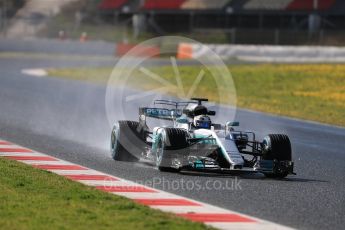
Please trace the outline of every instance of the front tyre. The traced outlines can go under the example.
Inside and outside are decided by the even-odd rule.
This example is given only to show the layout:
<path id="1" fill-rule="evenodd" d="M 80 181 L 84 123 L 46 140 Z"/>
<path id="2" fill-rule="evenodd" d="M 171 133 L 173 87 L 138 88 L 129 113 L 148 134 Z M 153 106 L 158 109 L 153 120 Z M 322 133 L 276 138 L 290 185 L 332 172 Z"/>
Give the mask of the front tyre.
<path id="1" fill-rule="evenodd" d="M 111 134 L 111 155 L 114 160 L 120 161 L 137 162 L 139 159 L 140 155 L 143 150 L 143 146 L 145 145 L 145 137 L 144 130 L 140 130 L 139 122 L 133 121 L 117 121 L 113 127 Z"/>
<path id="2" fill-rule="evenodd" d="M 160 135 L 157 145 L 156 165 L 160 171 L 173 172 L 180 172 L 181 168 L 173 164 L 173 159 L 178 159 L 182 164 L 183 158 L 183 154 L 187 151 L 189 146 L 188 139 L 189 135 L 187 131 L 183 129 L 175 128 L 165 128 Z"/>
<path id="3" fill-rule="evenodd" d="M 291 162 L 292 158 L 291 143 L 288 136 L 283 134 L 270 134 L 265 137 L 262 143 L 263 160 L 268 160 L 273 161 L 273 171 L 269 173 L 264 173 L 266 177 L 275 178 L 285 178 L 290 172 L 287 162 Z"/>

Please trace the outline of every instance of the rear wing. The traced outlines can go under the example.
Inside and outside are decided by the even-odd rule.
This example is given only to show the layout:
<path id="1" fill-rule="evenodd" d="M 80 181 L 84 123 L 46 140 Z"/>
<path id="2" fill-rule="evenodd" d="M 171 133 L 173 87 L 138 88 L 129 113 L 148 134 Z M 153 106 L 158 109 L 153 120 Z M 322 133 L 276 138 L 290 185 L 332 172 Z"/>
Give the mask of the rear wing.
<path id="1" fill-rule="evenodd" d="M 182 115 L 182 110 L 178 109 L 168 109 L 164 108 L 148 107 L 143 107 L 139 108 L 139 116 L 142 117 L 142 116 L 160 119 L 173 121 L 174 120 Z"/>
<path id="2" fill-rule="evenodd" d="M 179 109 L 182 107 L 185 107 L 190 104 L 197 104 L 195 105 L 201 104 L 201 101 L 208 101 L 207 99 L 193 98 L 192 97 L 191 101 L 182 101 L 164 100 L 155 100 L 153 106 L 167 106 L 171 108 L 153 107 L 143 107 L 139 108 L 139 113 L 140 119 L 142 119 L 148 117 L 174 121 L 175 119 L 183 115 L 183 109 Z"/>

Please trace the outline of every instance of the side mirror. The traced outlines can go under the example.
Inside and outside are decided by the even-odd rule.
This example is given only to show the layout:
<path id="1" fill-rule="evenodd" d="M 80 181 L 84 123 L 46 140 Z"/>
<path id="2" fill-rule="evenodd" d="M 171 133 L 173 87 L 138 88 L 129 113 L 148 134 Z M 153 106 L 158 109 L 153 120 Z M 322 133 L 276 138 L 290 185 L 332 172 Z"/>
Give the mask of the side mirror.
<path id="1" fill-rule="evenodd" d="M 220 124 L 212 124 L 212 125 L 215 131 L 216 130 L 221 130 L 222 129 L 222 125 Z"/>
<path id="2" fill-rule="evenodd" d="M 233 122 L 228 121 L 226 124 L 227 127 L 233 127 L 238 126 L 241 124 L 237 121 L 233 121 Z"/>
<path id="3" fill-rule="evenodd" d="M 183 109 L 182 112 L 183 113 L 187 115 L 188 117 L 192 117 L 192 115 L 193 115 L 191 111 L 187 109 Z"/>
<path id="4" fill-rule="evenodd" d="M 208 113 L 207 114 L 212 116 L 216 115 L 216 111 L 210 111 L 212 110 L 208 111 Z"/>

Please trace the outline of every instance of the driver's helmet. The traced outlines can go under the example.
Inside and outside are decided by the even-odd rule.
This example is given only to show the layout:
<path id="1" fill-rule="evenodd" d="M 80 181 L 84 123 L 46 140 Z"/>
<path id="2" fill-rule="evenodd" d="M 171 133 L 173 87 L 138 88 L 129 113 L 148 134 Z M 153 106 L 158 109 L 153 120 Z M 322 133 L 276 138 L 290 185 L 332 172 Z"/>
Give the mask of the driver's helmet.
<path id="1" fill-rule="evenodd" d="M 203 115 L 198 115 L 200 116 L 195 116 L 193 122 L 194 127 L 197 128 L 210 129 L 211 127 L 211 120 L 209 116 Z"/>

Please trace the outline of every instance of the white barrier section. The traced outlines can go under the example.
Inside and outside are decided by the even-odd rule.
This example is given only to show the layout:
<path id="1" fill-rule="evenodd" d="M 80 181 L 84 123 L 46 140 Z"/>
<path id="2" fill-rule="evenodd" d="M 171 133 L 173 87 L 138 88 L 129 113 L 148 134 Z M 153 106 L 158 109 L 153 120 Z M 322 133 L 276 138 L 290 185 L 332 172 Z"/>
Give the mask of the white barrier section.
<path id="1" fill-rule="evenodd" d="M 225 45 L 207 44 L 203 45 L 191 44 L 192 48 L 192 54 L 193 58 L 198 58 L 210 55 L 207 52 L 206 46 L 210 48 L 214 52 L 223 58 L 223 59 L 234 58 L 245 61 L 272 62 L 345 62 L 345 47 L 326 46 L 284 46 L 262 45 Z"/>

